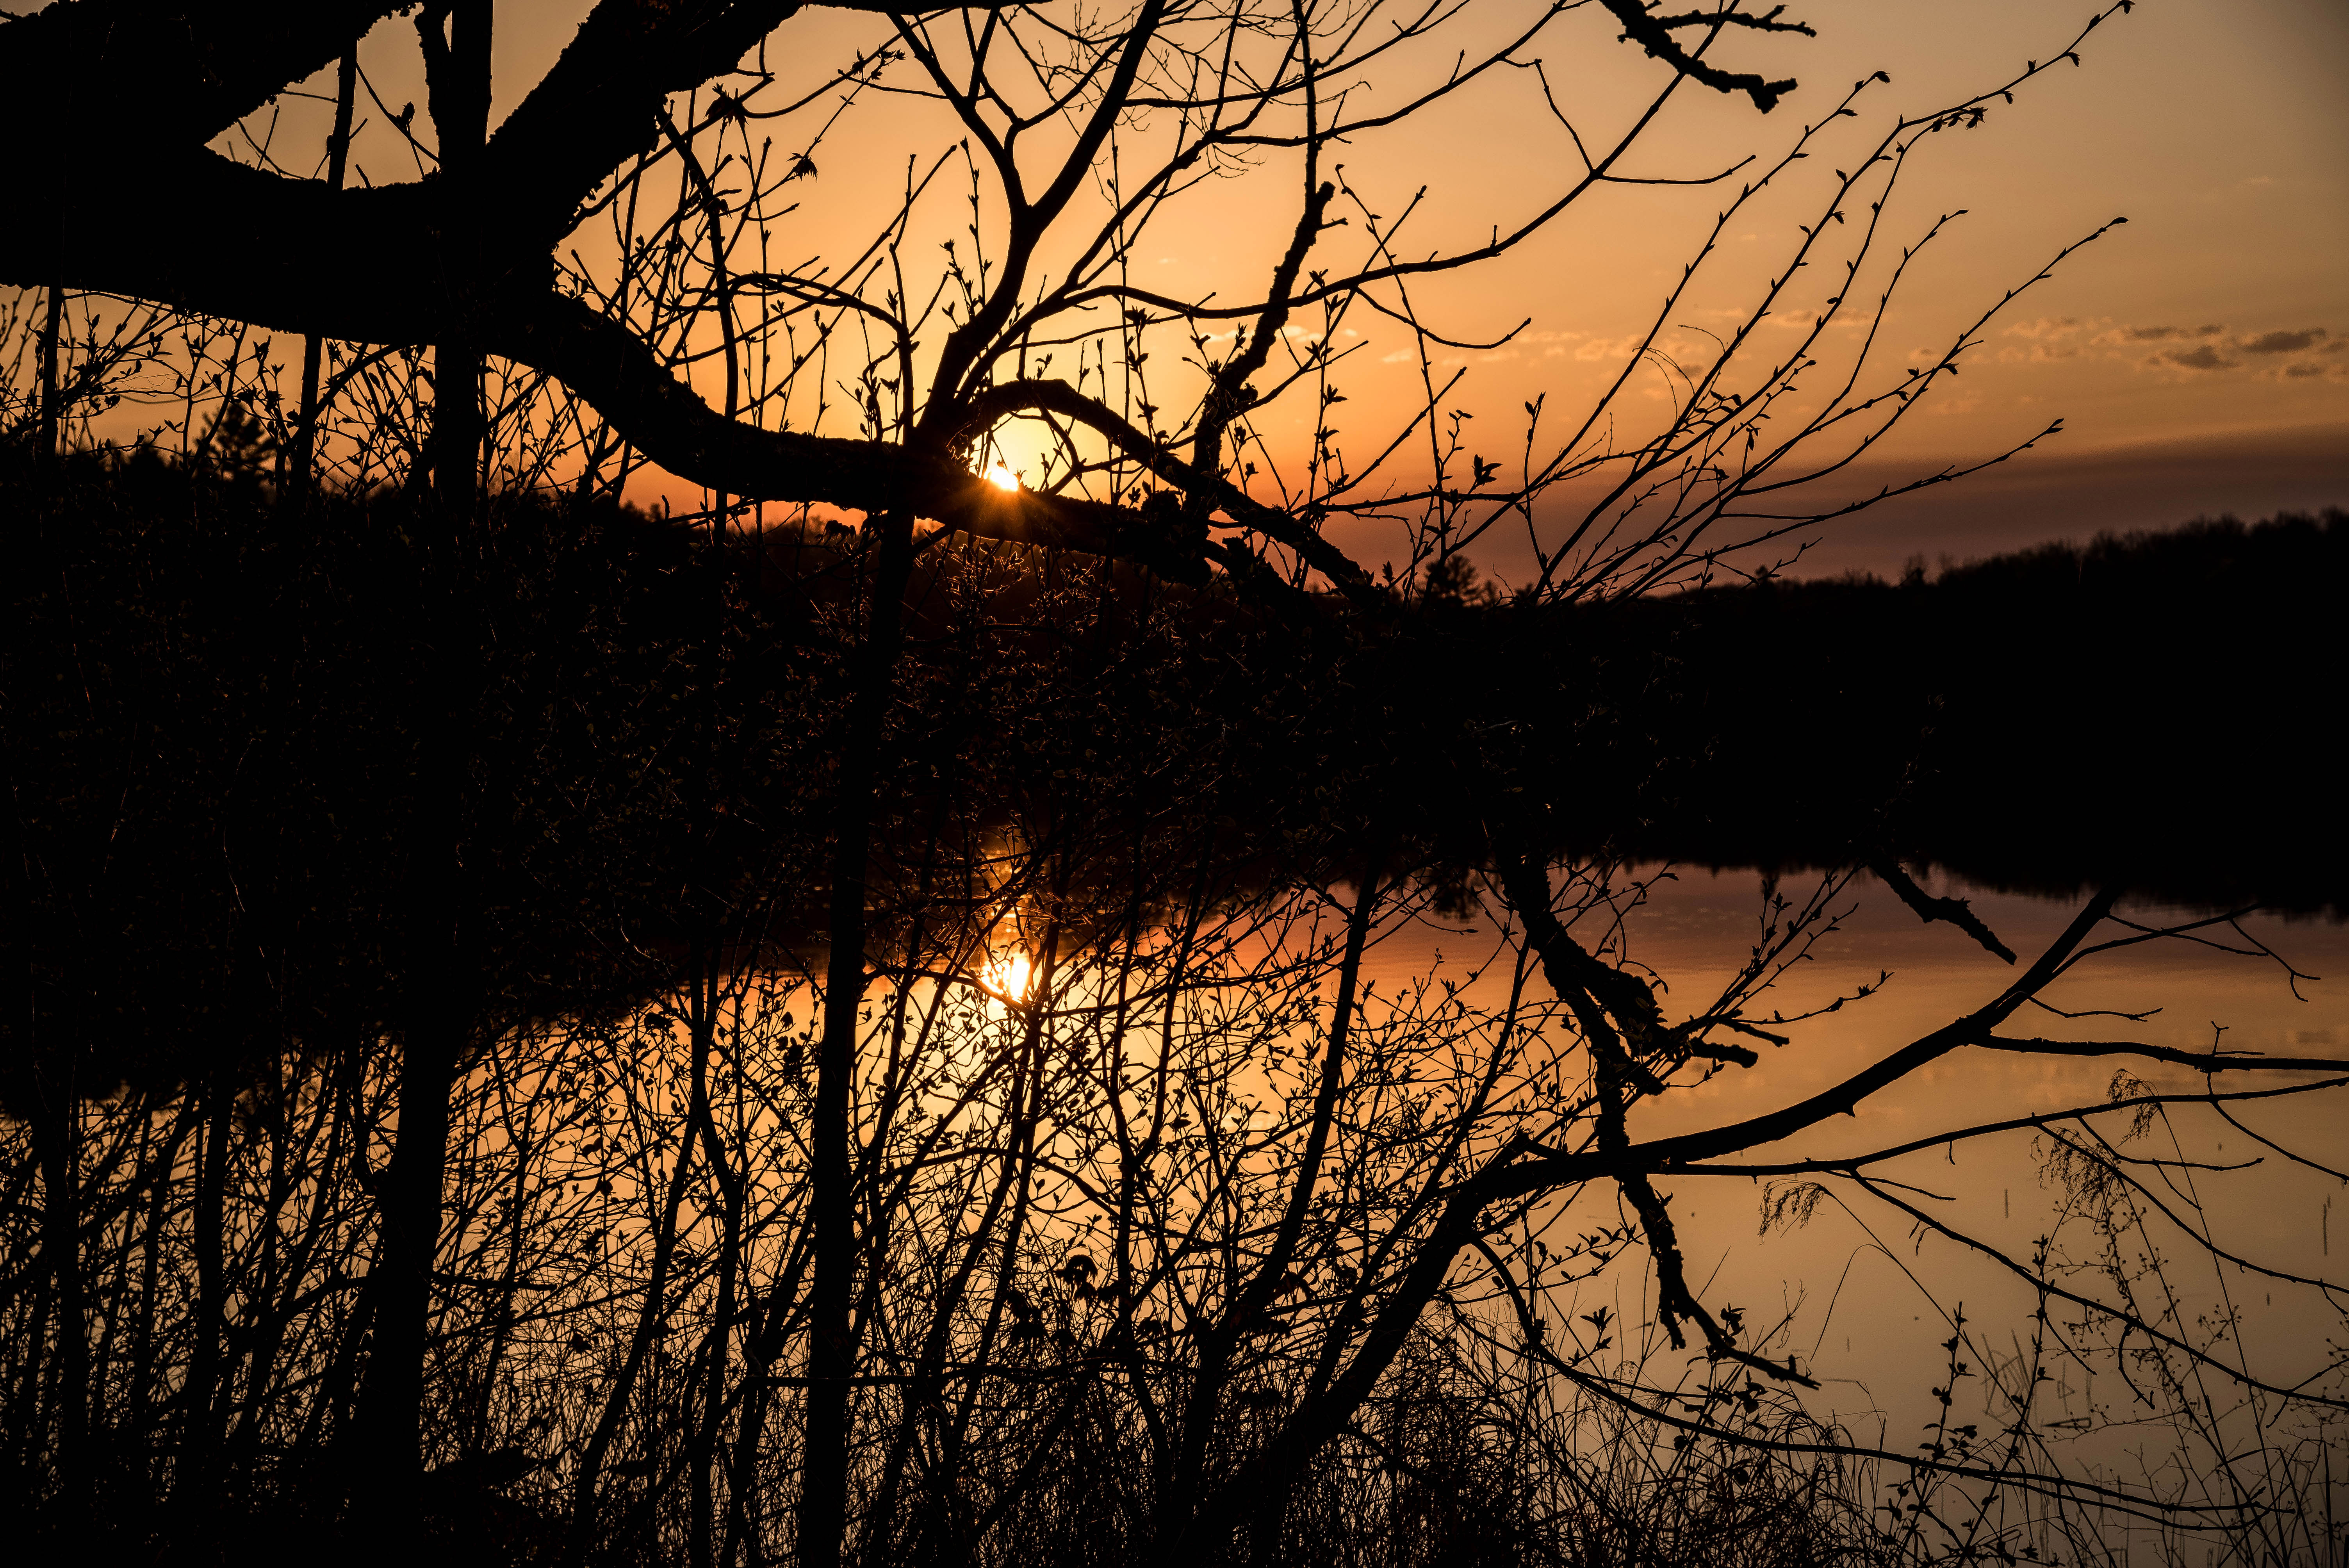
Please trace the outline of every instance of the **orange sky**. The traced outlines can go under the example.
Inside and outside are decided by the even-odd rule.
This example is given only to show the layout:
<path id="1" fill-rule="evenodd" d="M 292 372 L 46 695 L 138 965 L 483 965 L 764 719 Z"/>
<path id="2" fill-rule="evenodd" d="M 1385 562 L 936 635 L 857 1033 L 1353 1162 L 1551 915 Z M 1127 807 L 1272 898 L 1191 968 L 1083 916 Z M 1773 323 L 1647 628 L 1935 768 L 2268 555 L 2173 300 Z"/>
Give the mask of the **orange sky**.
<path id="1" fill-rule="evenodd" d="M 1893 364 L 1926 350 L 2064 246 L 2116 214 L 2129 220 L 2008 308 L 1940 398 L 1846 489 L 1992 453 L 2061 415 L 2068 433 L 1994 475 L 1907 501 L 1826 535 L 1806 569 L 1894 568 L 1909 553 L 1968 555 L 2058 535 L 2349 501 L 2349 10 L 2330 0 L 2150 0 L 2091 36 L 2082 67 L 2046 76 L 1979 129 L 1934 138 L 1886 215 L 1904 235 L 1952 208 L 1969 211 L 1922 264 L 1884 329 Z M 1507 349 L 1453 356 L 1469 374 L 1461 397 L 1494 456 L 1514 458 L 1526 399 L 1545 392 L 1554 411 L 1588 403 L 1720 203 L 1716 189 L 1608 191 L 1503 261 L 1413 291 L 1424 318 L 1451 335 L 1489 338 L 1530 317 L 1531 327 Z M 1932 108 L 2059 51 L 2088 12 L 2015 0 L 1817 0 L 1798 9 L 1818 39 L 1730 39 L 1717 56 L 1728 65 L 1798 77 L 1804 87 L 1765 119 L 1746 102 L 1684 89 L 1631 169 L 1678 177 L 1785 145 L 1849 83 L 1879 67 L 1893 78 L 1807 169 L 1816 175 L 1880 132 L 1887 113 Z M 1573 151 L 1520 71 L 1343 150 L 1348 181 L 1390 217 L 1424 183 L 1429 192 L 1411 232 L 1423 250 L 1465 243 L 1532 211 L 1566 179 Z M 1296 201 L 1296 164 L 1278 159 L 1187 200 L 1135 254 L 1137 278 L 1171 292 L 1239 299 L 1260 288 Z M 955 139 L 944 119 L 899 98 L 863 106 L 832 133 L 777 249 L 820 255 L 881 211 L 911 155 L 928 160 Z M 1595 9 L 1563 19 L 1537 52 L 1585 137 L 1602 133 L 1662 77 Z M 1342 370 L 1350 451 L 1382 445 L 1418 385 L 1400 335 L 1358 311 L 1364 348 Z M 1692 302 L 1691 325 L 1725 321 L 1819 192 L 1798 185 L 1730 228 L 1714 290 Z M 507 2 L 497 19 L 497 105 L 508 108 L 554 57 L 585 5 Z M 785 84 L 885 35 L 878 17 L 812 11 L 785 25 L 770 46 Z M 423 97 L 409 23 L 392 17 L 369 40 L 362 59 L 388 105 Z M 412 177 L 413 168 L 364 97 L 357 163 L 378 180 Z M 1449 63 L 1449 49 L 1373 78 L 1372 97 Z M 1361 253 L 1359 226 L 1326 237 L 1314 261 L 1344 265 Z M 943 236 L 968 220 L 954 191 L 926 213 Z M 1623 418 L 1662 406 L 1635 376 Z M 811 123 L 801 117 L 769 124 L 780 145 Z M 292 105 L 282 136 L 303 134 L 306 106 Z M 1284 421 L 1288 439 L 1309 427 L 1303 402 Z M 1350 542 L 1374 558 L 1386 545 L 1366 535 Z M 1495 29 L 1524 10 L 1495 8 Z"/>

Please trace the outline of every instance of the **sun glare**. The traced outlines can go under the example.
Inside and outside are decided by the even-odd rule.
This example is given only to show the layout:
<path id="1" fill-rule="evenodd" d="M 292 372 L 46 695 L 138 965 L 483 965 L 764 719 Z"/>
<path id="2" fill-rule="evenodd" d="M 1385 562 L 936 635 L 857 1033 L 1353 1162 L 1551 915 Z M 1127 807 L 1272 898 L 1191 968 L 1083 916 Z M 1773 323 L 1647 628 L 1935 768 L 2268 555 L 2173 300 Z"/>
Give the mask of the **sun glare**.
<path id="1" fill-rule="evenodd" d="M 1027 1001 L 1032 983 L 1034 966 L 1027 954 L 1015 949 L 997 954 L 990 958 L 980 978 L 981 988 L 992 995 L 1016 1003 Z"/>
<path id="2" fill-rule="evenodd" d="M 1004 463 L 998 461 L 988 469 L 984 477 L 991 483 L 999 489 L 1008 492 L 1016 492 L 1021 487 L 1019 476 Z"/>

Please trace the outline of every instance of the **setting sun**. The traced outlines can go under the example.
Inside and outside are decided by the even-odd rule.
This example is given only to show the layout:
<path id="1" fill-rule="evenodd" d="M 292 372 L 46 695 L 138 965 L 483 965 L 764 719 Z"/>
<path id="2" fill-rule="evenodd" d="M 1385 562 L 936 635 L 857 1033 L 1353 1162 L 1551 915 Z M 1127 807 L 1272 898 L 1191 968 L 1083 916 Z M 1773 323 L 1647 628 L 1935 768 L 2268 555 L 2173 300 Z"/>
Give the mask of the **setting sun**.
<path id="1" fill-rule="evenodd" d="M 987 469 L 984 477 L 996 487 L 1008 492 L 1017 492 L 1020 487 L 1019 477 L 1004 463 L 998 461 Z"/>
<path id="2" fill-rule="evenodd" d="M 1016 1003 L 1028 1001 L 1033 979 L 1033 964 L 1027 954 L 1015 949 L 990 957 L 980 978 L 981 988 L 991 995 Z"/>

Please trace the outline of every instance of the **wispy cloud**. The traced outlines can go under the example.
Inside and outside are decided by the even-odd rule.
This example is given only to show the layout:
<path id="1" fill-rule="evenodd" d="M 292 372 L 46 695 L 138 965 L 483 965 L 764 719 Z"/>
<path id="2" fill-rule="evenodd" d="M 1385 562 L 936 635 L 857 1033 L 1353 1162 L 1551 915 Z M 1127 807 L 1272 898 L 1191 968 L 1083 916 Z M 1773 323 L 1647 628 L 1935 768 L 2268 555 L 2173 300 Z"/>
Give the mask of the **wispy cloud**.
<path id="1" fill-rule="evenodd" d="M 2002 329 L 2002 335 L 2031 340 L 2061 339 L 2075 335 L 2083 325 L 2077 317 L 2041 317 L 2033 320 L 2011 324 Z"/>
<path id="2" fill-rule="evenodd" d="M 1997 351 L 1998 361 L 2010 364 L 2072 359 L 2090 356 L 2125 362 L 2137 370 L 2192 377 L 2244 369 L 2246 356 L 2266 360 L 2289 356 L 2316 356 L 2263 368 L 2261 375 L 2292 381 L 2349 377 L 2349 365 L 2335 357 L 2349 350 L 2349 336 L 2324 327 L 2280 328 L 2241 334 L 2223 324 L 2130 324 L 2107 318 L 2044 317 L 2006 325 L 2001 335 L 2011 341 Z"/>
<path id="3" fill-rule="evenodd" d="M 2002 336 L 2021 341 L 2000 348 L 1995 356 L 2000 363 L 2044 362 L 2076 358 L 2084 352 L 2080 339 L 2085 329 L 2098 324 L 2085 324 L 2075 317 L 2044 317 L 2013 323 L 2002 329 Z"/>
<path id="4" fill-rule="evenodd" d="M 2330 335 L 2326 329 L 2313 328 L 2300 331 L 2271 331 L 2242 342 L 2239 346 L 2243 352 L 2254 355 L 2283 354 L 2302 352 L 2323 343 Z"/>
<path id="5" fill-rule="evenodd" d="M 2216 348 L 2206 343 L 2189 349 L 2174 349 L 2166 351 L 2155 356 L 2155 361 L 2193 370 L 2207 371 L 2234 367 L 2239 362 L 2223 356 Z"/>

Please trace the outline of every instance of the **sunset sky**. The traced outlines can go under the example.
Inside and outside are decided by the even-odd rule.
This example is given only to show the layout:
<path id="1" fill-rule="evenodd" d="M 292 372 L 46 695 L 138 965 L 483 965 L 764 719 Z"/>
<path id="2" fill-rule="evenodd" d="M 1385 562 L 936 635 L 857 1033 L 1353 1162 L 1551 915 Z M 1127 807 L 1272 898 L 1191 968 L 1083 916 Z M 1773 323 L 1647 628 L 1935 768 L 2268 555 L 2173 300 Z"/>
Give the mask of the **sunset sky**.
<path id="1" fill-rule="evenodd" d="M 1837 500 L 1953 462 L 1980 461 L 2061 416 L 2066 432 L 2002 469 L 1899 502 L 1825 534 L 1802 570 L 1895 569 L 1910 554 L 1968 556 L 2058 536 L 2349 502 L 2349 10 L 2325 0 L 2149 0 L 2090 36 L 2080 67 L 2046 73 L 1981 127 L 1930 138 L 1886 213 L 1890 237 L 1905 244 L 1941 212 L 1967 210 L 1920 262 L 1884 325 L 1884 364 L 1919 363 L 2062 248 L 2118 215 L 2127 220 L 2003 309 L 1941 394 L 1896 439 L 1834 481 Z M 1713 289 L 1692 303 L 1690 330 L 1728 322 L 1816 203 L 1826 168 L 1880 135 L 1889 115 L 1939 108 L 2060 52 L 2089 12 L 2013 0 L 1818 0 L 1798 9 L 1818 38 L 1728 37 L 1714 55 L 1725 66 L 1798 77 L 1802 88 L 1766 118 L 1744 100 L 1683 88 L 1628 170 L 1682 179 L 1782 149 L 1853 82 L 1879 68 L 1889 74 L 1776 202 L 1764 200 L 1725 232 Z M 1526 399 L 1547 393 L 1551 420 L 1596 395 L 1720 205 L 1719 187 L 1605 191 L 1502 261 L 1413 289 L 1423 320 L 1461 339 L 1488 339 L 1531 322 L 1507 347 L 1448 356 L 1469 372 L 1460 397 L 1489 456 L 1516 459 Z M 1428 188 L 1407 237 L 1421 252 L 1471 243 L 1537 210 L 1573 172 L 1573 150 L 1528 71 L 1502 72 L 1405 126 L 1345 148 L 1345 181 L 1385 218 Z M 1135 257 L 1139 280 L 1175 294 L 1236 300 L 1259 289 L 1296 209 L 1297 171 L 1276 157 L 1245 179 L 1216 182 L 1157 229 Z M 908 157 L 930 160 L 956 139 L 946 118 L 906 98 L 870 98 L 830 131 L 787 236 L 796 260 L 864 235 L 900 186 Z M 1594 142 L 1665 78 L 1593 7 L 1561 19 L 1537 50 L 1561 104 Z M 1360 349 L 1343 370 L 1348 436 L 1374 449 L 1410 407 L 1420 374 L 1399 333 L 1359 312 Z M 585 4 L 500 5 L 493 118 L 511 108 L 560 53 Z M 812 10 L 787 23 L 770 44 L 782 89 L 886 36 L 880 17 Z M 410 23 L 394 16 L 376 29 L 361 58 L 387 106 L 424 98 Z M 357 164 L 377 181 L 414 177 L 410 159 L 362 94 Z M 1372 77 L 1369 93 L 1395 95 L 1449 63 L 1449 49 Z M 1359 225 L 1324 238 L 1314 263 L 1350 265 L 1362 253 Z M 1639 372 L 1620 408 L 1660 407 L 1658 377 Z M 927 215 L 947 235 L 968 220 L 957 191 Z M 779 143 L 812 133 L 816 111 L 769 124 Z M 1519 14 L 1498 9 L 1454 43 L 1472 47 Z M 1302 400 L 1286 420 L 1293 439 L 1310 427 Z M 289 131 L 319 110 L 288 99 Z"/>

